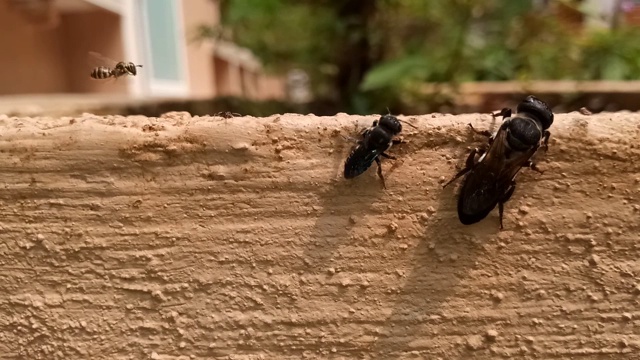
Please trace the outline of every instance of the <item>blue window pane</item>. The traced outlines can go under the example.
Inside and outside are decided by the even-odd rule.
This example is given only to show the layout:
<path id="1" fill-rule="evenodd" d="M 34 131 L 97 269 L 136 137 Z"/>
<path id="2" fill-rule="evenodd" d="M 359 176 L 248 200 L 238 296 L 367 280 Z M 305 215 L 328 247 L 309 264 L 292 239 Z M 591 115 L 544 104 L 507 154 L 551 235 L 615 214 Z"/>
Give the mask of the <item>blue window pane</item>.
<path id="1" fill-rule="evenodd" d="M 177 35 L 177 20 L 173 0 L 145 0 L 145 6 L 148 22 L 148 30 L 153 66 L 153 77 L 157 79 L 178 81 L 176 80 L 181 80 L 180 69 L 179 49 Z"/>

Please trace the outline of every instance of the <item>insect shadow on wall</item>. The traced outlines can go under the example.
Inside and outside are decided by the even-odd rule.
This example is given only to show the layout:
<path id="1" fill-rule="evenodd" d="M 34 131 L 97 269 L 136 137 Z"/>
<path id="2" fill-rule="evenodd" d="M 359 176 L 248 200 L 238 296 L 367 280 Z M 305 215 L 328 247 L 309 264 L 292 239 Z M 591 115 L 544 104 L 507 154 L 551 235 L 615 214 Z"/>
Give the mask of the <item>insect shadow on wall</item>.
<path id="1" fill-rule="evenodd" d="M 503 122 L 493 135 L 488 130 L 481 131 L 468 124 L 473 132 L 488 137 L 488 143 L 482 147 L 472 149 L 466 160 L 465 167 L 443 186 L 443 189 L 460 177 L 466 174 L 458 194 L 457 209 L 459 219 L 462 224 L 467 225 L 476 223 L 484 219 L 498 204 L 499 212 L 500 229 L 503 230 L 503 219 L 504 205 L 513 195 L 516 185 L 515 178 L 522 167 L 527 167 L 539 173 L 543 173 L 531 159 L 541 146 L 547 152 L 550 134 L 549 129 L 554 119 L 554 114 L 546 103 L 533 96 L 529 95 L 517 105 L 515 115 L 510 108 L 504 108 L 500 111 L 492 114 L 493 117 L 502 116 Z"/>
<path id="2" fill-rule="evenodd" d="M 395 138 L 402 130 L 401 120 L 390 114 L 381 116 L 379 120 L 374 120 L 372 126 L 364 130 L 361 134 L 361 138 L 357 139 L 345 136 L 345 139 L 355 142 L 357 145 L 351 152 L 347 158 L 344 165 L 344 178 L 349 179 L 355 178 L 365 172 L 375 161 L 377 165 L 377 174 L 381 181 L 383 188 L 387 189 L 382 171 L 380 157 L 395 160 L 397 158 L 386 153 L 393 145 L 407 142 L 403 140 Z M 404 122 L 408 125 L 417 129 L 414 125 Z"/>

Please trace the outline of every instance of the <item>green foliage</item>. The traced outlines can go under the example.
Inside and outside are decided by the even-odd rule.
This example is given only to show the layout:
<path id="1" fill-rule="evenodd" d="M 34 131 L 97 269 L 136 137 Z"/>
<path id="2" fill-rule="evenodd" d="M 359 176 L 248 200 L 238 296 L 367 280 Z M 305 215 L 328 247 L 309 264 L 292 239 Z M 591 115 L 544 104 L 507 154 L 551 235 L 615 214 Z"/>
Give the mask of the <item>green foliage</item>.
<path id="1" fill-rule="evenodd" d="M 241 1 L 232 1 L 227 4 L 227 10 L 223 17 L 224 25 L 233 29 L 235 40 L 241 45 L 249 48 L 264 62 L 266 66 L 276 71 L 283 71 L 293 66 L 312 67 L 322 63 L 327 56 L 328 48 L 326 42 L 320 40 L 320 34 L 327 34 L 333 25 L 331 15 L 326 11 L 308 6 L 301 2 L 282 0 L 243 0 Z"/>
<path id="2" fill-rule="evenodd" d="M 430 68 L 425 66 L 425 57 L 422 55 L 411 55 L 382 63 L 377 66 L 367 74 L 360 88 L 365 91 L 397 86 L 400 86 L 405 83 L 414 79 L 427 78 Z"/>
<path id="3" fill-rule="evenodd" d="M 340 93 L 336 80 L 344 69 L 344 55 L 353 56 L 348 47 L 354 48 L 365 38 L 370 46 L 365 58 L 371 63 L 354 92 L 345 92 L 352 111 L 364 112 L 384 109 L 387 105 L 419 100 L 416 89 L 423 83 L 439 83 L 456 84 L 469 81 L 488 81 L 554 79 L 604 80 L 627 80 L 640 78 L 640 28 L 580 32 L 561 23 L 552 13 L 532 10 L 531 1 L 479 0 L 368 0 L 376 3 L 375 14 L 369 18 L 366 26 L 356 26 L 363 18 L 345 17 L 340 14 L 348 4 L 365 0 L 224 0 L 223 25 L 234 30 L 234 41 L 253 50 L 271 70 L 281 72 L 295 66 L 305 69 L 310 73 L 317 95 L 323 96 Z M 570 1 L 564 6 L 573 6 Z"/>
<path id="4" fill-rule="evenodd" d="M 640 77 L 640 29 L 636 28 L 629 28 L 616 31 L 598 31 L 591 34 L 584 39 L 581 49 L 582 61 L 581 74 L 583 79 L 635 80 Z"/>

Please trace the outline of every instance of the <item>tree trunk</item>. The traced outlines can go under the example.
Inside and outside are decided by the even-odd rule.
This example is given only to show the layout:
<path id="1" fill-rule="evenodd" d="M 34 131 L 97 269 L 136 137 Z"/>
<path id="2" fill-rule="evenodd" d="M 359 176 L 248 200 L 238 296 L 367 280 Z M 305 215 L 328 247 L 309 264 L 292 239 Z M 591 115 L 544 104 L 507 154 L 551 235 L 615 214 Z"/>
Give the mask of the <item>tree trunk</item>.
<path id="1" fill-rule="evenodd" d="M 341 105 L 349 107 L 365 75 L 372 65 L 374 60 L 371 56 L 370 27 L 370 22 L 377 11 L 376 0 L 342 0 L 335 8 L 339 23 L 344 25 L 341 34 L 341 43 L 335 48 L 339 50 L 337 62 L 338 70 L 336 81 L 336 87 Z"/>

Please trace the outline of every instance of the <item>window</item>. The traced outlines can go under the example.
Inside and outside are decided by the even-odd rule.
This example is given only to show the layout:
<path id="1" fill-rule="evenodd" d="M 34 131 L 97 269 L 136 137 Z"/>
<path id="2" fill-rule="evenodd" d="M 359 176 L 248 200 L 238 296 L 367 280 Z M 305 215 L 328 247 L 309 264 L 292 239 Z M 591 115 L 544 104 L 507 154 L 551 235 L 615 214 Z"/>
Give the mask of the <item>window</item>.
<path id="1" fill-rule="evenodd" d="M 144 32 L 146 36 L 147 52 L 150 74 L 149 86 L 152 93 L 158 93 L 176 95 L 187 91 L 185 60 L 185 42 L 183 38 L 183 30 L 179 0 L 142 0 L 142 11 L 144 22 Z"/>

